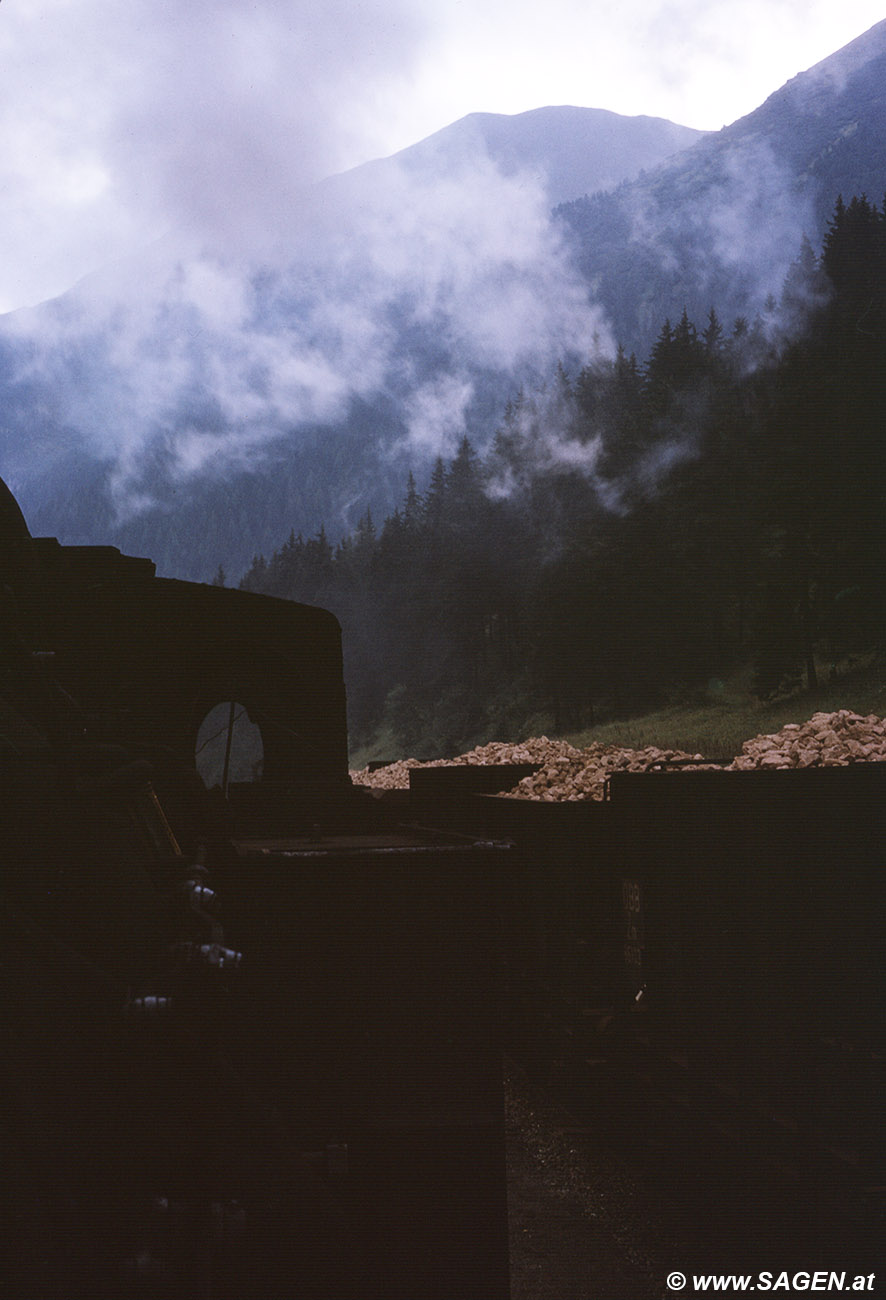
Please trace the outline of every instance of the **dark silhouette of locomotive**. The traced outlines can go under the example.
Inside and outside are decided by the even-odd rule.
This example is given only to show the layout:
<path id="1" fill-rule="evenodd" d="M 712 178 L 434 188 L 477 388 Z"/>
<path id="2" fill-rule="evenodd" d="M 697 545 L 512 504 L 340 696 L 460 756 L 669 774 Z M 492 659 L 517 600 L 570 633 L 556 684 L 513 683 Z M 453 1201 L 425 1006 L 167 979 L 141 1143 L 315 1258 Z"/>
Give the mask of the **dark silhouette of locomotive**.
<path id="1" fill-rule="evenodd" d="M 5 1145 L 2 1278 L 10 1294 L 66 1300 L 107 1297 L 395 1297 L 464 1295 L 490 1300 L 508 1293 L 494 918 L 501 846 L 398 824 L 348 778 L 340 628 L 327 611 L 246 593 L 156 577 L 153 564 L 107 547 L 76 547 L 31 537 L 15 499 L 0 482 L 0 829 Z"/>

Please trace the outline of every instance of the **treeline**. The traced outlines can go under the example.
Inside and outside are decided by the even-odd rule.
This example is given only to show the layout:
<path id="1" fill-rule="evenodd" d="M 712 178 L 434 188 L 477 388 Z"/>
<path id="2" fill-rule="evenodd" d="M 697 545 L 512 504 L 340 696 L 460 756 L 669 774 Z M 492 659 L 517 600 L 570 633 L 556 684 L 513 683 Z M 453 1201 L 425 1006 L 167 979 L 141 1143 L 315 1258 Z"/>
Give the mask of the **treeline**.
<path id="1" fill-rule="evenodd" d="M 358 744 L 381 732 L 395 748 L 433 757 L 537 723 L 565 731 L 683 697 L 736 664 L 753 662 L 755 690 L 763 699 L 816 680 L 818 667 L 882 644 L 886 606 L 882 574 L 886 548 L 884 377 L 886 370 L 886 208 L 859 198 L 837 204 L 819 255 L 805 242 L 781 290 L 759 318 L 722 323 L 713 309 L 699 328 L 687 316 L 663 324 L 645 365 L 620 350 L 614 360 L 595 360 L 571 376 L 562 367 L 546 388 L 520 393 L 510 402 L 483 456 L 465 438 L 449 463 L 439 460 L 424 491 L 410 477 L 401 506 L 378 526 L 367 513 L 354 532 L 333 545 L 322 530 L 312 539 L 294 535 L 268 560 L 257 556 L 241 584 L 245 588 L 327 606 L 343 622 L 352 740 Z"/>

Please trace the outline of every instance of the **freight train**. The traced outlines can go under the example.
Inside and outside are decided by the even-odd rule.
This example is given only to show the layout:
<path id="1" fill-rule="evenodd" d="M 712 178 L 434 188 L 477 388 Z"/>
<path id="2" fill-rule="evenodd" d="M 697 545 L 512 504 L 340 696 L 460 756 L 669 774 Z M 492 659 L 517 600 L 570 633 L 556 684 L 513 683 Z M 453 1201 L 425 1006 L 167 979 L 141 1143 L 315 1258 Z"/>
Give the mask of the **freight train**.
<path id="1" fill-rule="evenodd" d="M 883 1087 L 882 914 L 886 764 L 800 772 L 665 771 L 612 776 L 604 803 L 537 804 L 501 797 L 515 773 L 462 767 L 416 771 L 410 793 L 378 798 L 349 781 L 340 627 L 329 612 L 273 598 L 157 577 L 151 561 L 31 536 L 12 495 L 0 488 L 2 890 L 6 1127 L 4 1280 L 10 1293 L 50 1297 L 352 1297 L 502 1300 L 509 1294 L 501 1066 L 504 1045 L 546 1078 L 568 1076 L 587 1091 L 601 1068 L 615 1084 L 597 1093 L 596 1125 L 612 1129 L 635 1080 L 688 1104 L 694 1123 L 723 1123 L 767 1159 L 781 1151 L 871 1192 L 886 1182 L 878 1098 Z"/>

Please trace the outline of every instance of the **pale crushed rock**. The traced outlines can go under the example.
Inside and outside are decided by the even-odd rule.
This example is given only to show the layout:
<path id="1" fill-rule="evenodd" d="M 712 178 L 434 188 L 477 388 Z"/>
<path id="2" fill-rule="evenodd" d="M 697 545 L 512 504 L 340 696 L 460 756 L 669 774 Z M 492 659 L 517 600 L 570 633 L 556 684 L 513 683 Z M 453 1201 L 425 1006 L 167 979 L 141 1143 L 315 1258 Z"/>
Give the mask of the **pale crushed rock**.
<path id="1" fill-rule="evenodd" d="M 349 771 L 352 783 L 379 790 L 404 789 L 409 787 L 409 772 L 411 768 L 425 766 L 421 761 L 413 758 L 406 758 L 373 771 L 368 768 Z"/>
<path id="2" fill-rule="evenodd" d="M 831 713 L 817 712 L 804 724 L 787 724 L 778 733 L 758 736 L 743 743 L 741 754 L 735 758 L 730 766 L 734 770 L 748 770 L 762 768 L 803 768 L 813 766 L 846 766 L 852 763 L 886 761 L 886 720 L 874 715 L 861 716 L 846 709 Z"/>
<path id="3" fill-rule="evenodd" d="M 650 747 L 637 750 L 594 744 L 585 749 L 578 749 L 567 742 L 542 736 L 514 744 L 492 742 L 450 760 L 437 760 L 423 764 L 414 759 L 404 759 L 373 772 L 364 769 L 350 773 L 354 783 L 377 789 L 408 788 L 410 770 L 418 766 L 483 765 L 528 763 L 539 764 L 539 771 L 525 778 L 509 793 L 514 797 L 549 801 L 603 799 L 606 778 L 615 770 L 644 771 L 676 761 L 702 762 L 702 756 L 685 754 L 680 751 Z"/>
<path id="4" fill-rule="evenodd" d="M 543 736 L 512 744 L 492 742 L 450 760 L 436 760 L 424 763 L 411 757 L 372 772 L 367 769 L 350 772 L 353 782 L 379 790 L 409 788 L 409 771 L 415 767 L 528 763 L 539 764 L 539 770 L 521 781 L 508 793 L 513 798 L 555 801 L 603 800 L 606 780 L 613 772 L 641 772 L 678 765 L 681 769 L 707 767 L 702 755 L 651 746 L 639 750 L 595 743 L 583 749 Z M 886 720 L 874 715 L 862 716 L 846 709 L 830 713 L 817 712 L 804 724 L 788 724 L 775 734 L 757 736 L 743 744 L 742 751 L 725 770 L 735 770 L 844 765 L 859 762 L 886 761 Z"/>
<path id="5" fill-rule="evenodd" d="M 543 736 L 516 743 L 490 742 L 457 757 L 423 762 L 414 758 L 405 758 L 371 772 L 368 768 L 350 771 L 353 783 L 381 790 L 409 788 L 409 771 L 416 767 L 433 767 L 459 765 L 489 765 L 535 763 L 543 763 L 555 755 L 566 758 L 571 758 L 582 753 L 566 742 L 555 740 Z"/>
<path id="6" fill-rule="evenodd" d="M 510 793 L 513 797 L 554 801 L 603 800 L 606 780 L 614 772 L 643 772 L 673 765 L 700 764 L 704 761 L 701 754 L 692 755 L 682 751 L 652 747 L 636 750 L 595 743 L 582 750 L 574 750 L 571 756 L 559 755 L 549 757 L 538 772 L 523 779 Z"/>

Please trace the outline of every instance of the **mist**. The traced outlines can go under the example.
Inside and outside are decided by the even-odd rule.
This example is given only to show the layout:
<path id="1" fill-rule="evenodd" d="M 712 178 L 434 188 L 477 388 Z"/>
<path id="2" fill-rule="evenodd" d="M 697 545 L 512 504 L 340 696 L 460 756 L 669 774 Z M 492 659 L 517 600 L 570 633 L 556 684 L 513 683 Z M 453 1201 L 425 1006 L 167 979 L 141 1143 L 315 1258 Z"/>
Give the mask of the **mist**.
<path id="1" fill-rule="evenodd" d="M 289 195 L 288 234 L 248 241 L 253 206 L 231 239 L 206 211 L 138 253 L 97 271 L 55 302 L 9 315 L 0 322 L 9 392 L 51 392 L 67 456 L 74 445 L 105 467 L 116 521 L 164 504 L 196 478 L 266 470 L 320 430 L 334 440 L 356 402 L 388 404 L 399 414 L 380 452 L 420 470 L 439 455 L 449 456 L 468 431 L 479 391 L 497 383 L 502 391 L 527 374 L 545 374 L 566 353 L 583 356 L 612 345 L 604 316 L 593 303 L 550 216 L 549 199 L 536 179 L 503 172 L 480 154 L 439 176 L 413 172 L 397 162 L 336 177 Z M 45 462 L 45 444 L 39 466 L 17 462 L 21 489 Z M 270 208 L 279 219 L 278 192 Z"/>
<path id="2" fill-rule="evenodd" d="M 551 380 L 560 361 L 573 368 L 614 356 L 620 342 L 644 361 L 664 320 L 686 309 L 701 329 L 712 305 L 728 330 L 735 312 L 763 322 L 750 336 L 770 349 L 801 328 L 806 307 L 800 291 L 780 319 L 771 311 L 805 233 L 817 237 L 818 203 L 805 162 L 784 151 L 796 130 L 771 135 L 742 125 L 702 139 L 668 123 L 669 154 L 634 159 L 635 171 L 599 180 L 617 189 L 573 202 L 552 213 L 564 190 L 537 163 L 521 168 L 519 149 L 504 161 L 477 120 L 442 141 L 442 152 L 421 148 L 347 171 L 348 161 L 368 155 L 381 123 L 426 65 L 435 27 L 430 1 L 374 0 L 360 7 L 263 0 L 244 11 L 230 0 L 181 8 L 138 0 L 122 9 L 107 0 L 37 0 L 27 13 L 14 6 L 0 39 L 38 53 L 28 68 L 13 60 L 0 118 L 10 148 L 0 164 L 0 180 L 25 197 L 0 215 L 10 267 L 39 248 L 46 266 L 29 268 L 28 283 L 52 285 L 44 300 L 0 316 L 0 469 L 40 528 L 67 541 L 110 541 L 153 548 L 167 534 L 166 568 L 206 577 L 206 565 L 235 570 L 294 528 L 346 533 L 369 507 L 383 514 L 401 497 L 409 470 L 421 481 L 437 457 L 451 458 L 466 434 L 482 454 L 489 449 L 509 395 Z M 595 477 L 599 438 L 577 439 L 549 412 L 533 443 L 540 471 L 559 465 Z M 674 428 L 669 456 L 645 475 L 654 487 L 673 459 L 693 454 L 693 429 Z M 628 152 L 611 136 L 607 164 Z M 73 287 L 59 278 L 76 263 L 81 277 Z M 659 127 L 644 119 L 644 149 Z M 200 556 L 183 554 L 199 535 Z"/>

